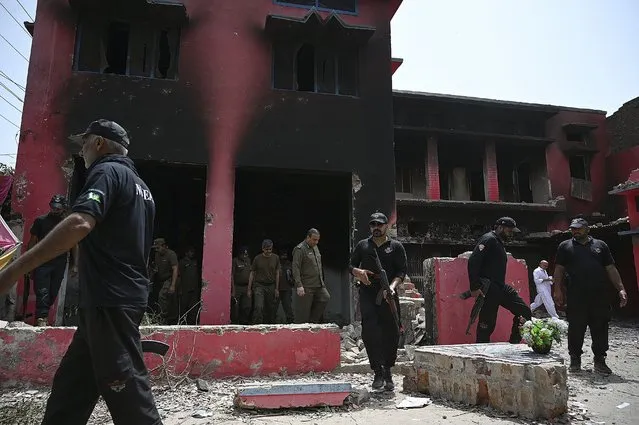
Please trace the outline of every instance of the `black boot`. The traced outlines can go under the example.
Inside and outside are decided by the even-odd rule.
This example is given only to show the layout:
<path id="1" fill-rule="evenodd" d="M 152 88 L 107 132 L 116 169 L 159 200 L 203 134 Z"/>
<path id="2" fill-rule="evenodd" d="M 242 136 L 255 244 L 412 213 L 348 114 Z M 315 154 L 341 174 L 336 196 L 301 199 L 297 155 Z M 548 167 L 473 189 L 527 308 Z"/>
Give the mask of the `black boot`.
<path id="1" fill-rule="evenodd" d="M 579 356 L 571 356 L 570 361 L 570 367 L 569 368 L 570 372 L 577 372 L 581 371 L 581 357 Z"/>
<path id="2" fill-rule="evenodd" d="M 389 391 L 393 391 L 394 389 L 394 385 L 391 368 L 384 368 L 384 372 L 383 377 L 385 384 L 384 386 L 385 390 Z"/>
<path id="3" fill-rule="evenodd" d="M 595 356 L 594 361 L 594 368 L 595 372 L 605 375 L 609 375 L 612 374 L 612 370 L 608 367 L 605 360 L 605 356 Z"/>
<path id="4" fill-rule="evenodd" d="M 382 368 L 380 368 L 375 370 L 374 375 L 374 379 L 372 384 L 372 388 L 376 390 L 381 389 L 384 384 L 384 376 Z"/>

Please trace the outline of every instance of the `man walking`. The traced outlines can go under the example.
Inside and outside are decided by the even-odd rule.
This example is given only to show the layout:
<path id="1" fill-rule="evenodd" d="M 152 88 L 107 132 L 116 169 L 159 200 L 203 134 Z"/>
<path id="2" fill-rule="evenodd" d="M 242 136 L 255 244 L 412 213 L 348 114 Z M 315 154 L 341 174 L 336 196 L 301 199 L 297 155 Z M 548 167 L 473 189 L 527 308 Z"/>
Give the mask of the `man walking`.
<path id="1" fill-rule="evenodd" d="M 320 238 L 320 234 L 317 229 L 313 228 L 308 230 L 306 238 L 293 249 L 293 254 L 292 271 L 297 295 L 295 317 L 297 323 L 320 323 L 326 307 L 330 299 L 330 295 L 325 286 L 321 256 L 318 245 Z"/>
<path id="2" fill-rule="evenodd" d="M 558 315 L 556 311 L 552 295 L 552 290 L 553 278 L 547 274 L 548 263 L 546 260 L 542 260 L 537 268 L 533 272 L 533 279 L 536 286 L 537 294 L 533 302 L 530 307 L 531 311 L 533 311 L 538 308 L 543 304 L 550 316 L 554 318 L 558 318 Z"/>
<path id="3" fill-rule="evenodd" d="M 273 254 L 273 242 L 267 239 L 262 242 L 262 253 L 257 255 L 254 259 L 252 264 L 247 291 L 247 296 L 250 297 L 254 296 L 253 324 L 271 324 L 275 322 L 276 308 L 277 304 L 276 299 L 279 295 L 280 263 L 278 256 Z"/>
<path id="4" fill-rule="evenodd" d="M 371 215 L 369 223 L 372 235 L 368 238 L 359 241 L 352 253 L 349 268 L 350 272 L 361 284 L 359 288 L 359 300 L 362 324 L 362 337 L 369 360 L 370 366 L 374 372 L 373 389 L 379 389 L 383 386 L 390 391 L 394 390 L 391 368 L 395 365 L 400 334 L 400 329 L 396 322 L 389 304 L 383 300 L 379 306 L 376 301 L 381 290 L 380 275 L 376 265 L 376 257 L 380 260 L 381 264 L 387 275 L 393 300 L 399 312 L 399 299 L 394 289 L 405 279 L 407 268 L 407 260 L 405 250 L 402 244 L 388 236 L 388 219 L 384 214 L 377 212 Z"/>
<path id="5" fill-rule="evenodd" d="M 54 377 L 52 391 L 47 403 L 43 425 L 67 425 L 86 424 L 100 396 L 106 401 L 114 423 L 121 425 L 161 425 L 161 419 L 155 406 L 141 348 L 139 328 L 147 304 L 149 283 L 147 267 L 152 241 L 155 207 L 152 195 L 145 183 L 138 175 L 132 161 L 126 157 L 129 141 L 126 131 L 116 123 L 106 120 L 92 122 L 86 132 L 71 139 L 82 144 L 81 153 L 88 171 L 85 185 L 72 208 L 72 213 L 61 222 L 40 242 L 0 272 L 0 292 L 5 292 L 21 275 L 68 251 L 81 240 L 79 262 L 80 305 L 78 327 Z"/>
<path id="6" fill-rule="evenodd" d="M 237 299 L 238 317 L 239 324 L 246 325 L 250 324 L 252 303 L 251 299 L 247 292 L 251 271 L 251 263 L 247 247 L 241 247 L 238 256 L 232 260 L 232 295 Z"/>
<path id="7" fill-rule="evenodd" d="M 169 248 L 164 238 L 156 238 L 152 247 L 156 249 L 155 260 L 155 264 L 156 270 L 153 278 L 155 286 L 159 287 L 158 299 L 158 303 L 163 324 L 168 325 L 177 323 L 176 310 L 177 299 L 176 294 L 176 287 L 179 274 L 179 264 L 177 254 Z"/>
<path id="8" fill-rule="evenodd" d="M 194 325 L 198 323 L 199 311 L 198 304 L 200 300 L 200 287 L 201 275 L 198 263 L 195 257 L 195 249 L 192 247 L 188 247 L 183 258 L 179 262 L 179 279 L 177 284 L 179 305 L 178 323 L 185 323 L 189 325 Z"/>
<path id="9" fill-rule="evenodd" d="M 484 304 L 479 315 L 476 339 L 476 343 L 489 343 L 491 335 L 495 328 L 499 306 L 503 306 L 514 315 L 509 342 L 515 344 L 522 342 L 519 327 L 521 323 L 521 317 L 530 320 L 532 315 L 529 307 L 521 298 L 513 287 L 505 283 L 507 260 L 507 254 L 503 243 L 510 240 L 514 237 L 514 232 L 519 232 L 515 220 L 509 217 L 503 217 L 496 221 L 495 229 L 485 234 L 480 238 L 471 255 L 468 262 L 468 271 L 471 294 L 474 298 L 480 295 L 485 297 Z M 486 293 L 481 292 L 482 280 L 491 282 Z"/>
<path id="10" fill-rule="evenodd" d="M 589 236 L 589 223 L 581 217 L 571 221 L 570 228 L 573 238 L 562 242 L 557 248 L 554 277 L 557 287 L 555 293 L 557 304 L 563 306 L 567 300 L 568 338 L 568 347 L 570 358 L 570 370 L 575 373 L 581 369 L 581 355 L 586 328 L 589 327 L 592 339 L 592 349 L 594 356 L 594 368 L 596 372 L 607 375 L 613 373 L 605 361 L 608 348 L 608 328 L 611 317 L 611 309 L 610 300 L 607 295 L 608 287 L 608 280 L 610 280 L 618 292 L 620 307 L 624 307 L 627 302 L 627 295 L 607 243 Z M 564 283 L 564 273 L 568 273 L 568 284 Z"/>
<path id="11" fill-rule="evenodd" d="M 36 299 L 36 326 L 47 326 L 49 313 L 50 309 L 58 295 L 67 265 L 67 253 L 65 252 L 34 269 L 32 275 L 34 280 L 34 284 Z M 65 197 L 61 195 L 54 195 L 49 202 L 50 210 L 47 214 L 37 217 L 30 229 L 30 239 L 28 243 L 27 250 L 31 249 L 40 241 L 57 225 L 63 220 L 67 207 L 67 202 Z M 71 268 L 73 272 L 78 271 L 75 266 Z"/>
<path id="12" fill-rule="evenodd" d="M 286 319 L 286 323 L 290 324 L 294 322 L 294 314 L 292 304 L 292 290 L 294 282 L 292 270 L 292 263 L 288 258 L 288 254 L 285 252 L 281 252 L 280 257 L 281 273 L 279 289 L 279 296 Z"/>

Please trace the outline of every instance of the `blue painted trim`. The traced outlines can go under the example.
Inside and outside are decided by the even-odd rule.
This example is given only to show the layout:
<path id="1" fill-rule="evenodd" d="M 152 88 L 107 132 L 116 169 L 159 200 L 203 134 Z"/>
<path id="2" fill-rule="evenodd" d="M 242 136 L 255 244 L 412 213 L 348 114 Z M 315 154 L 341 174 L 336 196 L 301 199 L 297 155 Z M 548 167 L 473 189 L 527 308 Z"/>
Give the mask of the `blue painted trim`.
<path id="1" fill-rule="evenodd" d="M 310 10 L 315 10 L 325 12 L 332 12 L 338 14 L 356 16 L 359 14 L 359 2 L 356 2 L 355 7 L 355 12 L 348 11 L 344 11 L 337 9 L 329 9 L 316 6 L 308 6 L 296 4 L 289 3 L 285 0 L 273 0 L 273 3 L 280 6 L 300 8 Z M 317 0 L 315 0 L 317 5 Z"/>
<path id="2" fill-rule="evenodd" d="M 275 384 L 243 388 L 239 388 L 238 395 L 243 396 L 295 395 L 308 394 L 335 393 L 350 393 L 352 389 L 351 383 L 314 383 L 312 384 Z"/>

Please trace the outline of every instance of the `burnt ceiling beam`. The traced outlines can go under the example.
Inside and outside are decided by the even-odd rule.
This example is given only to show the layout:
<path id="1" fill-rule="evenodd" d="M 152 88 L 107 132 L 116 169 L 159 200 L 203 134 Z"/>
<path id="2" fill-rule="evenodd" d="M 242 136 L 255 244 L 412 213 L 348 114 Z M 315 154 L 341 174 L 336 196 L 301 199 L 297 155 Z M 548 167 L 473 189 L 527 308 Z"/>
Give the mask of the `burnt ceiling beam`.
<path id="1" fill-rule="evenodd" d="M 428 127 L 409 126 L 401 125 L 395 125 L 394 127 L 397 134 L 415 135 L 419 134 L 428 135 L 438 135 L 461 136 L 470 139 L 477 139 L 481 141 L 492 140 L 508 140 L 532 143 L 536 145 L 544 146 L 555 142 L 555 139 L 551 138 L 528 136 L 524 136 L 500 133 L 491 133 L 465 130 L 447 129 Z"/>

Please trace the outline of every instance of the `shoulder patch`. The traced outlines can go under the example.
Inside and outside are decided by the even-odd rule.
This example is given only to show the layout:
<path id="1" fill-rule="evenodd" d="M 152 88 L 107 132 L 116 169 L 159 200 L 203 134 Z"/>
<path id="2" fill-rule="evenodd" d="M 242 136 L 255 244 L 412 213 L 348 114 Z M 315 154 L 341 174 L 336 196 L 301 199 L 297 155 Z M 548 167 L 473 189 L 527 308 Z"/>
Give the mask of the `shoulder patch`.
<path id="1" fill-rule="evenodd" d="M 100 204 L 102 203 L 102 196 L 100 192 L 95 190 L 89 190 L 87 194 L 87 200 L 90 200 L 96 202 Z"/>
<path id="2" fill-rule="evenodd" d="M 485 246 L 484 244 L 479 244 L 478 247 L 479 251 L 484 251 L 482 250 L 486 247 Z"/>

